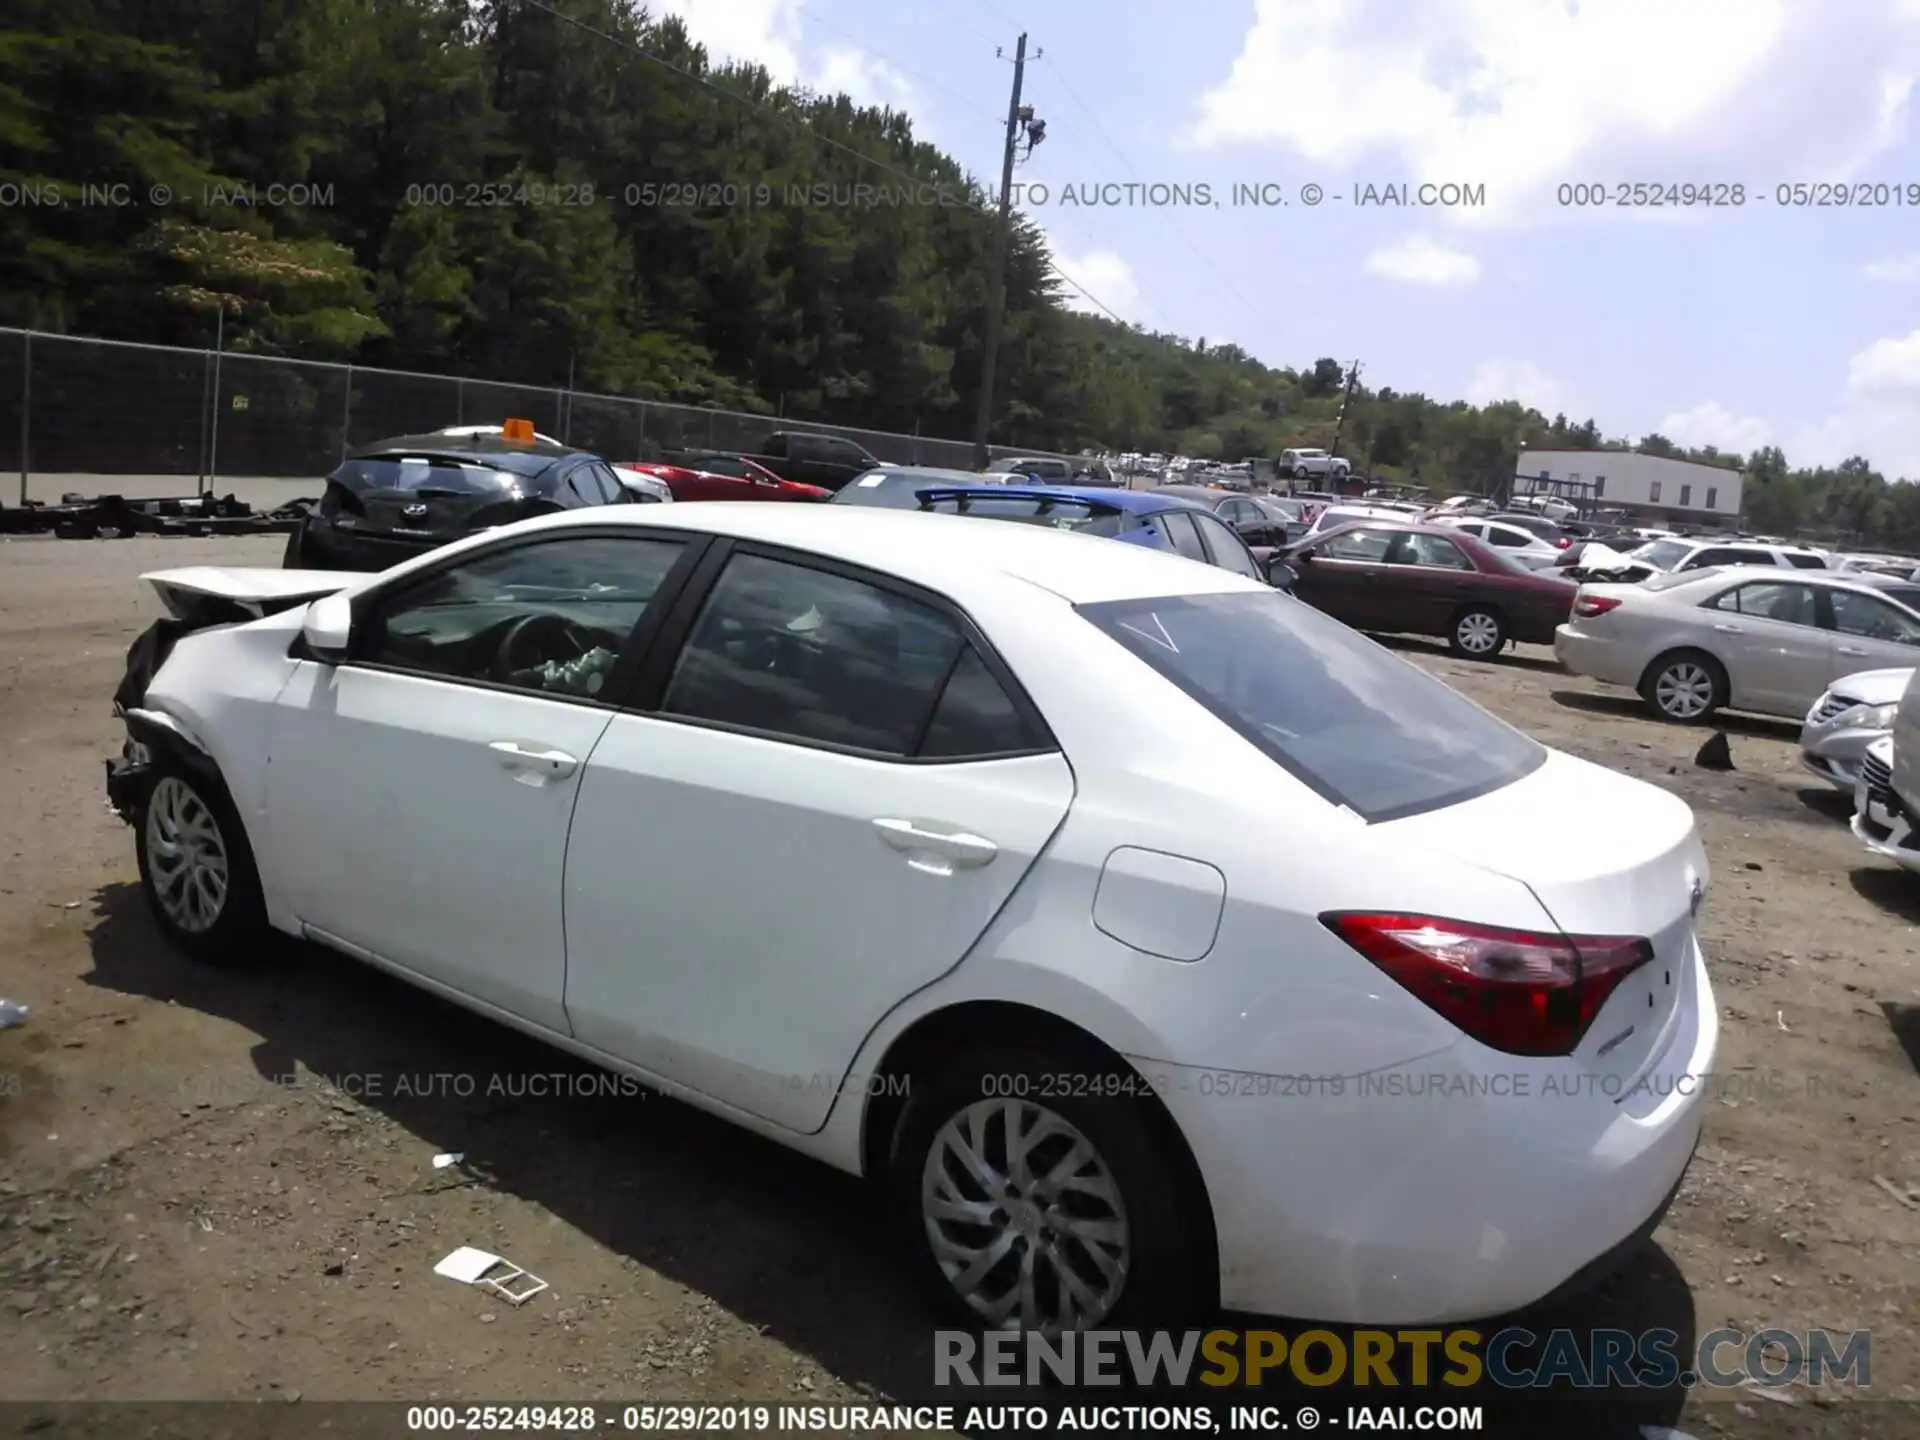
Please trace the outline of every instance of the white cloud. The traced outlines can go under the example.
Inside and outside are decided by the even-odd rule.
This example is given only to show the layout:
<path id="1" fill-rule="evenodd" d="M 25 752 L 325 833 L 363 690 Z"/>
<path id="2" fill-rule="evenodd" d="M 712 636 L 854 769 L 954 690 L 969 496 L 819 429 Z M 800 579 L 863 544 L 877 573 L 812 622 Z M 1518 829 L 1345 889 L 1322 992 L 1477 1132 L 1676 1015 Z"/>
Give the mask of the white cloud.
<path id="1" fill-rule="evenodd" d="M 1097 248 L 1078 254 L 1070 254 L 1050 238 L 1048 242 L 1056 268 L 1127 322 L 1138 322 L 1142 290 L 1127 259 L 1109 248 Z M 1068 308 L 1092 314 L 1107 313 L 1070 286 L 1065 289 L 1064 301 Z"/>
<path id="2" fill-rule="evenodd" d="M 858 104 L 904 108 L 913 96 L 907 81 L 893 66 L 850 45 L 836 44 L 810 50 L 801 33 L 803 0 L 661 0 L 660 12 L 681 17 L 693 39 L 704 46 L 716 61 L 754 62 L 764 66 L 778 82 L 803 85 L 825 93 L 844 92 Z"/>
<path id="3" fill-rule="evenodd" d="M 1530 361 L 1496 358 L 1482 362 L 1467 382 L 1464 396 L 1471 404 L 1480 405 L 1516 400 L 1549 417 L 1559 413 L 1571 413 L 1575 408 L 1570 390 L 1564 383 L 1546 374 Z"/>
<path id="4" fill-rule="evenodd" d="M 1908 284 L 1920 283 L 1920 252 L 1869 262 L 1861 268 L 1864 278 L 1887 283 Z"/>
<path id="5" fill-rule="evenodd" d="M 1376 249 L 1366 259 L 1363 267 L 1367 273 L 1400 282 L 1441 287 L 1459 287 L 1469 285 L 1477 279 L 1481 270 L 1480 262 L 1471 254 L 1442 245 L 1426 235 L 1413 235 L 1399 242 Z"/>
<path id="6" fill-rule="evenodd" d="M 1228 74 L 1201 98 L 1192 140 L 1202 145 L 1270 144 L 1334 171 L 1366 178 L 1486 184 L 1487 209 L 1447 212 L 1467 223 L 1562 212 L 1553 191 L 1562 182 L 1814 180 L 1848 174 L 1901 140 L 1907 103 L 1920 69 L 1920 6 L 1895 0 L 1850 0 L 1846 5 L 1764 0 L 1426 0 L 1256 0 L 1255 19 Z"/>
<path id="7" fill-rule="evenodd" d="M 1719 402 L 1707 401 L 1686 410 L 1670 414 L 1660 421 L 1656 431 L 1682 447 L 1693 448 L 1711 446 L 1725 453 L 1743 455 L 1772 443 L 1772 428 L 1764 419 L 1751 416 L 1738 416 Z"/>
<path id="8" fill-rule="evenodd" d="M 1867 457 L 1877 469 L 1890 478 L 1920 480 L 1920 329 L 1904 335 L 1879 339 L 1851 356 L 1843 389 L 1832 412 L 1822 420 L 1798 430 L 1781 442 L 1790 462 L 1796 465 L 1834 464 L 1855 454 Z"/>
<path id="9" fill-rule="evenodd" d="M 904 109 L 912 99 L 912 90 L 906 78 L 891 65 L 852 47 L 843 45 L 827 48 L 810 84 L 821 91 L 846 93 L 856 104 L 897 109 Z"/>

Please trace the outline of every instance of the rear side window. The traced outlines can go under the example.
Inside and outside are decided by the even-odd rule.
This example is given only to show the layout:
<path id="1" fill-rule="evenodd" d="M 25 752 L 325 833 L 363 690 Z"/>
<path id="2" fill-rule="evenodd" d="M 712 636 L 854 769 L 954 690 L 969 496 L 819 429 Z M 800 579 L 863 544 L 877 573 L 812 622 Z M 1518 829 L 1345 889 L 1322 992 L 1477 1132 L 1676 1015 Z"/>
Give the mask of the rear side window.
<path id="1" fill-rule="evenodd" d="M 948 680 L 919 751 L 921 758 L 958 759 L 1035 752 L 1049 747 L 1046 741 L 1027 721 L 976 650 L 968 644 Z"/>
<path id="2" fill-rule="evenodd" d="M 1824 569 L 1828 568 L 1825 562 L 1820 556 L 1806 553 L 1786 552 L 1786 558 L 1791 567 L 1806 569 Z"/>
<path id="3" fill-rule="evenodd" d="M 705 603 L 678 661 L 661 706 L 663 712 L 802 742 L 848 747 L 887 756 L 955 760 L 1040 751 L 1052 743 L 1009 694 L 952 618 L 931 604 L 860 580 L 801 564 L 748 554 L 732 558 Z"/>
<path id="4" fill-rule="evenodd" d="M 1241 592 L 1083 605 L 1080 614 L 1322 796 L 1372 822 L 1391 820 L 1462 802 L 1515 782 L 1545 763 L 1546 750 L 1422 670 L 1321 612 L 1279 592 Z"/>

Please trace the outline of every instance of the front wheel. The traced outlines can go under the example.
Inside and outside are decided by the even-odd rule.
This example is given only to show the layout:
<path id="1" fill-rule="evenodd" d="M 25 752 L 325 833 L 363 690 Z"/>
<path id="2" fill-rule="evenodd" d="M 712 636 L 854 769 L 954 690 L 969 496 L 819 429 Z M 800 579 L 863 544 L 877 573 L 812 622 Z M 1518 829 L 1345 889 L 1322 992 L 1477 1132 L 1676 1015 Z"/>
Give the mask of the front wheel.
<path id="1" fill-rule="evenodd" d="M 133 817 L 139 873 L 151 911 L 171 944 L 190 957 L 210 964 L 229 965 L 255 959 L 269 933 L 257 872 L 244 831 L 223 786 L 216 778 L 167 758 L 157 759 L 152 781 L 138 801 Z"/>
<path id="2" fill-rule="evenodd" d="M 1712 657 L 1700 652 L 1682 651 L 1662 657 L 1649 666 L 1640 688 L 1643 699 L 1660 718 L 1677 723 L 1688 724 L 1703 721 L 1724 705 L 1728 697 L 1728 682 L 1724 669 Z"/>
<path id="3" fill-rule="evenodd" d="M 1505 621 L 1498 612 L 1488 607 L 1476 606 L 1465 609 L 1455 617 L 1448 636 L 1450 646 L 1455 653 L 1470 658 L 1491 661 L 1499 655 L 1507 640 Z"/>
<path id="4" fill-rule="evenodd" d="M 1145 1094 L 1091 1094 L 1052 1082 L 1083 1067 L 1016 1054 L 984 1055 L 952 1067 L 924 1091 L 916 1090 L 899 1118 L 890 1155 L 887 1189 L 921 1280 L 943 1308 L 977 1328 L 1059 1333 L 1098 1328 L 1178 1323 L 1199 1313 L 1212 1276 L 1202 1262 L 1200 1202 L 1177 1157 L 1164 1112 Z"/>

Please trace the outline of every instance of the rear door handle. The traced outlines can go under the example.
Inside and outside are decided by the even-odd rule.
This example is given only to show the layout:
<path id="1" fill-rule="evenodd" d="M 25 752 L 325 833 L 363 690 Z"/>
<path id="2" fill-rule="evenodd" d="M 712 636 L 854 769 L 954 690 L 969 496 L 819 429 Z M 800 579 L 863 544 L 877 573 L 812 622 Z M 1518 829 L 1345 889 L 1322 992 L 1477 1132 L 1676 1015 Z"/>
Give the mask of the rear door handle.
<path id="1" fill-rule="evenodd" d="M 1870 653 L 1866 648 L 1842 645 L 1837 647 L 1838 653 L 1842 655 L 1856 657 L 1865 657 Z"/>
<path id="2" fill-rule="evenodd" d="M 1713 628 L 1720 633 L 1734 634 L 1743 633 L 1742 627 L 1730 624 L 1716 624 Z"/>
<path id="3" fill-rule="evenodd" d="M 964 831 L 936 829 L 902 818 L 878 818 L 873 821 L 876 831 L 886 843 L 908 855 L 911 867 L 933 874 L 951 874 L 955 868 L 976 868 L 986 865 L 997 856 L 998 848 L 992 840 Z"/>
<path id="4" fill-rule="evenodd" d="M 577 758 L 563 751 L 526 746 L 514 741 L 491 741 L 489 747 L 502 767 L 525 777 L 531 783 L 541 783 L 542 778 L 563 779 L 574 773 L 579 763 Z"/>

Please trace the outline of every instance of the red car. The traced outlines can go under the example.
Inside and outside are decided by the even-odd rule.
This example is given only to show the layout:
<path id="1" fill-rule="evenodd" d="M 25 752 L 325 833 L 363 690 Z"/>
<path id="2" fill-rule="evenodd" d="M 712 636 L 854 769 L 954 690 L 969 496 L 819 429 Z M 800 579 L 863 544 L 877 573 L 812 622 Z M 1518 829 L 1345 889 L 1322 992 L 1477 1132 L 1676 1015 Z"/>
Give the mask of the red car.
<path id="1" fill-rule="evenodd" d="M 1448 527 L 1369 520 L 1321 532 L 1276 553 L 1270 573 L 1276 584 L 1358 630 L 1444 637 L 1456 653 L 1490 661 L 1511 641 L 1552 645 L 1556 628 L 1567 621 L 1578 586 L 1568 580 L 1532 571 L 1481 540 Z"/>
<path id="2" fill-rule="evenodd" d="M 824 502 L 831 499 L 833 492 L 824 488 L 787 480 L 744 456 L 702 455 L 696 467 L 654 462 L 622 462 L 622 467 L 653 476 L 667 484 L 675 502 L 703 500 L 794 501 Z"/>

